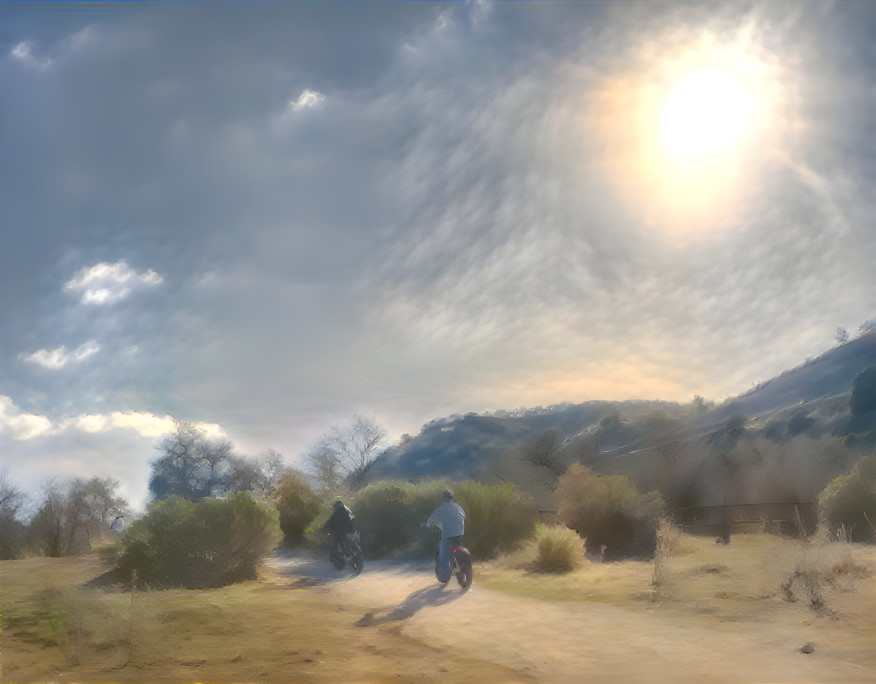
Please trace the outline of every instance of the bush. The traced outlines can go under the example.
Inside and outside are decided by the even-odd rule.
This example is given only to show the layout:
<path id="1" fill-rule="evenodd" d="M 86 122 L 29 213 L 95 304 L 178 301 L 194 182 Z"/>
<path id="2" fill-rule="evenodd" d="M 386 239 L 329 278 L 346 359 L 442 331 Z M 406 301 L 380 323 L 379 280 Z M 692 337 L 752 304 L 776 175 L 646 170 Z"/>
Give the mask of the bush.
<path id="1" fill-rule="evenodd" d="M 133 570 L 137 571 L 138 584 L 159 588 L 176 587 L 194 588 L 217 587 L 255 577 L 257 562 L 279 542 L 280 533 L 276 511 L 256 502 L 247 493 L 237 493 L 226 499 L 203 499 L 195 501 L 171 498 L 151 505 L 146 515 L 131 526 L 120 542 L 121 549 L 115 574 L 118 581 L 129 583 Z"/>
<path id="2" fill-rule="evenodd" d="M 409 482 L 390 480 L 373 483 L 357 493 L 347 504 L 355 515 L 363 552 L 366 558 L 379 558 L 395 552 L 411 549 L 423 535 L 418 526 L 427 516 L 419 517 L 414 504 L 415 487 Z"/>
<path id="3" fill-rule="evenodd" d="M 437 536 L 434 531 L 424 530 L 419 527 L 440 503 L 442 490 L 453 489 L 457 503 L 466 511 L 464 543 L 476 558 L 487 558 L 512 547 L 521 540 L 531 535 L 538 513 L 536 504 L 524 497 L 514 485 L 485 485 L 471 481 L 456 483 L 437 481 L 414 484 L 402 481 L 391 480 L 373 483 L 357 493 L 348 503 L 355 516 L 366 558 L 377 558 L 395 554 L 426 558 L 433 556 L 437 543 Z"/>
<path id="4" fill-rule="evenodd" d="M 876 533 L 871 525 L 876 525 L 876 456 L 870 456 L 861 459 L 854 465 L 850 473 L 834 478 L 823 491 L 819 498 L 819 514 L 823 521 L 834 533 L 842 527 L 847 530 L 852 541 L 861 542 L 876 542 Z"/>
<path id="5" fill-rule="evenodd" d="M 490 558 L 500 553 L 509 551 L 520 542 L 533 534 L 538 517 L 538 506 L 511 483 L 499 485 L 486 485 L 471 481 L 464 481 L 452 487 L 456 499 L 466 512 L 466 521 L 464 543 L 475 558 Z M 440 491 L 432 505 L 434 509 L 440 499 Z"/>
<path id="6" fill-rule="evenodd" d="M 656 530 L 664 508 L 663 500 L 656 491 L 641 495 L 628 477 L 619 475 L 602 475 L 595 473 L 588 467 L 575 464 L 560 478 L 556 492 L 559 505 L 558 516 L 561 521 L 582 536 L 586 537 L 588 549 L 598 549 L 603 544 L 606 548 L 606 557 L 614 559 L 633 556 L 652 557 L 656 547 Z"/>
<path id="7" fill-rule="evenodd" d="M 274 494 L 274 501 L 279 514 L 279 524 L 284 536 L 283 543 L 287 546 L 296 546 L 304 542 L 306 529 L 316 517 L 320 510 L 320 501 L 310 487 L 304 474 L 298 471 L 290 469 L 284 475 L 280 481 Z"/>
<path id="8" fill-rule="evenodd" d="M 584 559 L 584 551 L 581 539 L 576 532 L 563 525 L 547 526 L 538 523 L 535 528 L 536 556 L 534 564 L 534 569 L 544 572 L 568 572 L 582 566 Z"/>

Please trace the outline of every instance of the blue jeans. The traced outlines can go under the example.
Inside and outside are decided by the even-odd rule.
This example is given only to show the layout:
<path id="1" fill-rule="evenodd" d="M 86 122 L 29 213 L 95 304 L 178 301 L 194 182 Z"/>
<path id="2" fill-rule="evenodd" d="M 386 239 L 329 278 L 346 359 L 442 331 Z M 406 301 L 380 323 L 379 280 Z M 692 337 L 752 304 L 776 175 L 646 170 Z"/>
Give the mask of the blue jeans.
<path id="1" fill-rule="evenodd" d="M 435 567 L 436 576 L 440 582 L 448 582 L 451 576 L 451 569 L 450 546 L 461 544 L 461 536 L 446 537 L 442 536 L 436 556 Z"/>

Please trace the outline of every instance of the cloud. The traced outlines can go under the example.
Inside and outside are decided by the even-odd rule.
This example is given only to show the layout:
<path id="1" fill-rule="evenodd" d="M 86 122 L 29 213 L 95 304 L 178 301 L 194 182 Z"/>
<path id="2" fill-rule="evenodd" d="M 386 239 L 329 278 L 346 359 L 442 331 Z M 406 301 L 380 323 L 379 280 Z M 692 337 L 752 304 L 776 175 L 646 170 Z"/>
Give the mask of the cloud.
<path id="1" fill-rule="evenodd" d="M 28 355 L 19 355 L 24 360 L 54 370 L 58 370 L 70 363 L 80 363 L 100 351 L 100 346 L 93 340 L 80 345 L 76 350 L 68 353 L 63 345 L 53 350 L 41 349 Z"/>
<path id="2" fill-rule="evenodd" d="M 289 102 L 289 109 L 293 112 L 299 112 L 306 109 L 320 107 L 325 100 L 325 96 L 319 92 L 308 89 L 304 89 L 300 94 L 297 99 Z"/>
<path id="3" fill-rule="evenodd" d="M 151 269 L 139 274 L 123 260 L 111 264 L 102 262 L 88 268 L 84 268 L 77 272 L 73 278 L 64 285 L 65 291 L 81 292 L 81 303 L 99 305 L 112 304 L 125 298 L 130 295 L 133 289 L 142 286 L 154 286 L 162 283 L 163 279 L 158 273 Z"/>
<path id="4" fill-rule="evenodd" d="M 92 434 L 104 433 L 113 430 L 131 430 L 144 437 L 158 437 L 175 431 L 176 421 L 171 415 L 157 416 L 150 412 L 132 411 L 115 411 L 108 414 L 84 414 L 59 421 L 57 432 L 71 430 Z M 192 424 L 209 438 L 217 438 L 226 436 L 224 429 L 216 423 L 198 422 Z"/>
<path id="5" fill-rule="evenodd" d="M 21 41 L 12 47 L 9 53 L 10 57 L 30 67 L 42 70 L 49 68 L 52 64 L 52 60 L 46 57 L 39 57 L 34 54 L 33 50 L 34 46 L 30 41 Z"/>
<path id="6" fill-rule="evenodd" d="M 48 431 L 51 427 L 51 422 L 44 416 L 25 413 L 15 405 L 10 397 L 0 395 L 0 434 L 6 434 L 13 439 L 23 441 L 32 439 Z"/>

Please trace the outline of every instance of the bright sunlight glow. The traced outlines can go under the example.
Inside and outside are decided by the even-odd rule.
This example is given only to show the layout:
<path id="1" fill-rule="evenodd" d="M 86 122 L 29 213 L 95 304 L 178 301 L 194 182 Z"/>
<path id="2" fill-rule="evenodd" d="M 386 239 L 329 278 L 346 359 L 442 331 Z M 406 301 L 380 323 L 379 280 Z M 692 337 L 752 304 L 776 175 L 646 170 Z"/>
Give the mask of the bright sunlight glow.
<path id="1" fill-rule="evenodd" d="M 726 152 L 731 152 L 747 129 L 751 117 L 752 99 L 747 90 L 735 79 L 725 72 L 715 69 L 703 69 L 690 74 L 681 80 L 674 88 L 663 106 L 660 117 L 660 126 L 666 154 L 679 163 L 699 163 Z"/>

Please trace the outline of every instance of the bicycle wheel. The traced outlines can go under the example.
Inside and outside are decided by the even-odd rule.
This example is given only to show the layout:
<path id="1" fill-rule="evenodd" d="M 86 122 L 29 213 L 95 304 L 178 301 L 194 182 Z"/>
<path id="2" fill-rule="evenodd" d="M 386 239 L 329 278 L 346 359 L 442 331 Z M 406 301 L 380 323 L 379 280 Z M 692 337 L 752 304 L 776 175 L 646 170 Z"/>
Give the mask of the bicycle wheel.
<path id="1" fill-rule="evenodd" d="M 470 553 L 466 550 L 460 549 L 455 552 L 456 562 L 458 569 L 456 573 L 457 580 L 460 586 L 464 589 L 468 589 L 472 583 L 473 577 L 473 572 Z"/>
<path id="2" fill-rule="evenodd" d="M 353 555 L 351 559 L 351 566 L 355 575 L 359 575 L 363 568 L 363 557 L 361 551 L 357 550 Z"/>

